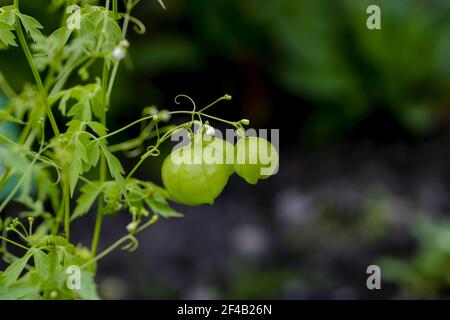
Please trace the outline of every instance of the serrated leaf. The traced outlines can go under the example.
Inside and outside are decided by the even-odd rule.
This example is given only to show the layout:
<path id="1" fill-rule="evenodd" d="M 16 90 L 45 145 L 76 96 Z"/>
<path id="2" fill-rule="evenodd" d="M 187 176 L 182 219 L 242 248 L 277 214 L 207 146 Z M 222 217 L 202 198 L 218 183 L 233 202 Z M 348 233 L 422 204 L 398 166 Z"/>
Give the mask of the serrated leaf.
<path id="1" fill-rule="evenodd" d="M 97 41 L 101 41 L 101 52 L 109 54 L 117 45 L 122 38 L 122 32 L 120 27 L 116 21 L 109 14 L 105 14 L 103 11 L 99 16 L 100 17 L 96 20 L 95 27 L 95 34 L 98 35 L 104 34 L 104 37 L 98 37 Z M 101 32 L 104 30 L 106 33 Z"/>
<path id="2" fill-rule="evenodd" d="M 82 121 L 91 121 L 92 116 L 91 114 L 91 110 L 89 101 L 89 97 L 85 96 L 75 104 L 73 105 L 67 115 L 75 118 Z"/>
<path id="3" fill-rule="evenodd" d="M 34 261 L 36 269 L 41 278 L 46 280 L 50 276 L 51 266 L 51 261 L 48 255 L 41 250 L 37 249 L 33 251 L 33 253 Z"/>
<path id="4" fill-rule="evenodd" d="M 83 122 L 77 119 L 75 119 L 70 121 L 66 124 L 68 127 L 67 132 L 72 132 L 72 133 L 81 131 L 82 130 Z"/>
<path id="5" fill-rule="evenodd" d="M 87 123 L 90 128 L 99 136 L 103 136 L 107 134 L 107 129 L 104 125 L 99 122 L 93 121 L 91 121 Z"/>
<path id="6" fill-rule="evenodd" d="M 83 144 L 84 143 L 81 143 L 79 139 L 75 139 L 74 142 L 75 149 L 75 153 L 79 154 L 81 160 L 87 163 L 89 162 L 88 156 L 85 148 Z"/>
<path id="7" fill-rule="evenodd" d="M 15 9 L 16 9 L 14 5 L 10 5 L 8 6 L 2 6 L 1 8 L 2 12 L 0 14 L 0 21 L 2 21 L 6 23 L 11 26 L 14 26 L 15 20 L 16 22 Z"/>
<path id="8" fill-rule="evenodd" d="M 53 55 L 61 48 L 66 44 L 69 38 L 72 33 L 72 30 L 71 30 L 66 27 L 62 27 L 54 31 L 46 40 L 46 45 L 48 46 L 49 50 L 47 50 L 47 51 L 49 55 Z"/>
<path id="9" fill-rule="evenodd" d="M 90 102 L 92 111 L 96 117 L 100 119 L 103 111 L 103 91 L 100 84 L 96 84 L 96 87 L 93 92 L 90 98 Z"/>
<path id="10" fill-rule="evenodd" d="M 94 141 L 92 141 L 87 144 L 86 149 L 87 155 L 89 160 L 89 164 L 93 167 L 95 167 L 97 164 L 99 160 L 100 156 L 100 142 L 96 140 Z"/>
<path id="11" fill-rule="evenodd" d="M 8 286 L 16 282 L 25 268 L 29 259 L 31 256 L 31 251 L 28 251 L 22 258 L 18 259 L 11 264 L 7 268 L 2 275 L 2 278 L 6 285 Z"/>
<path id="12" fill-rule="evenodd" d="M 90 209 L 94 203 L 98 196 L 102 190 L 102 186 L 97 182 L 91 184 L 89 183 L 86 184 L 80 189 L 81 193 L 80 197 L 77 200 L 77 206 L 74 211 L 71 217 L 71 221 L 86 214 Z"/>
<path id="13" fill-rule="evenodd" d="M 166 218 L 175 217 L 182 217 L 183 215 L 172 208 L 171 208 L 166 200 L 163 196 L 159 194 L 155 194 L 153 197 L 149 197 L 144 199 L 146 203 L 154 213 L 158 214 Z"/>
<path id="14" fill-rule="evenodd" d="M 70 194 L 73 198 L 73 194 L 80 175 L 83 173 L 83 167 L 81 157 L 76 153 L 74 153 L 74 157 L 68 168 L 69 174 L 68 176 L 69 178 Z"/>
<path id="15" fill-rule="evenodd" d="M 123 174 L 124 174 L 124 170 L 119 160 L 110 152 L 108 150 L 104 144 L 101 144 L 102 151 L 106 159 L 111 175 L 115 180 L 119 186 L 122 192 L 125 193 L 125 186 Z"/>
<path id="16" fill-rule="evenodd" d="M 66 114 L 67 106 L 67 102 L 70 98 L 71 96 L 71 92 L 70 90 L 66 90 L 59 103 L 58 107 L 62 114 L 63 115 L 65 116 Z"/>
<path id="17" fill-rule="evenodd" d="M 30 16 L 26 15 L 22 13 L 17 13 L 19 17 L 26 32 L 30 35 L 34 42 L 38 42 L 39 40 L 43 38 L 43 37 L 39 29 L 43 29 L 43 26 L 34 18 Z"/>
<path id="18" fill-rule="evenodd" d="M 10 45 L 11 46 L 17 46 L 17 43 L 16 43 L 14 34 L 10 31 L 14 29 L 11 25 L 7 24 L 6 22 L 0 21 L 0 41 L 2 41 L 6 46 Z"/>

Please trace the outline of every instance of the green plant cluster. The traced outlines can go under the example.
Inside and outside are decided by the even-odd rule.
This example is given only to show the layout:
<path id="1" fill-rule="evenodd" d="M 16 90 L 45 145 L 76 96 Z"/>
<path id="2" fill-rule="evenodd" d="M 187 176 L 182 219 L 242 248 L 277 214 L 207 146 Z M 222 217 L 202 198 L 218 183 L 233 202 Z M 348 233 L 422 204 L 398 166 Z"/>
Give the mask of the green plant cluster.
<path id="1" fill-rule="evenodd" d="M 34 18 L 21 11 L 19 0 L 15 0 L 13 4 L 0 8 L 0 43 L 8 50 L 22 49 L 34 79 L 34 84 L 24 83 L 20 92 L 14 91 L 0 72 L 0 88 L 8 98 L 6 106 L 0 111 L 0 123 L 16 123 L 21 129 L 17 139 L 0 132 L 1 155 L 0 190 L 4 190 L 7 184 L 14 180 L 14 186 L 6 192 L 0 204 L 0 252 L 8 267 L 0 273 L 0 299 L 98 299 L 94 278 L 98 260 L 118 248 L 133 252 L 138 246 L 137 234 L 155 223 L 159 217 L 169 218 L 182 216 L 168 204 L 175 199 L 169 191 L 151 182 L 139 180 L 135 171 L 150 157 L 159 156 L 160 145 L 180 130 L 190 130 L 199 120 L 202 127 L 209 126 L 203 119 L 222 122 L 242 131 L 248 120 L 232 122 L 206 114 L 205 110 L 221 100 L 231 100 L 228 94 L 198 111 L 194 102 L 189 96 L 179 95 L 192 102 L 193 110 L 171 112 L 153 107 L 144 108 L 141 118 L 117 130 L 109 131 L 106 114 L 114 105 L 110 99 L 119 67 L 130 46 L 126 36 L 129 26 L 134 25 L 137 32 L 144 32 L 146 27 L 130 14 L 140 0 L 123 0 L 124 13 L 119 11 L 118 0 L 106 0 L 104 5 L 82 0 L 68 11 L 74 1 L 54 0 L 51 5 L 62 13 L 61 26 L 48 35 L 43 33 L 43 26 Z M 103 219 L 119 212 L 128 212 L 132 219 L 124 230 L 125 235 L 101 252 L 98 251 Z M 71 225 L 74 220 L 81 218 L 90 212 L 96 203 L 97 210 L 95 226 L 90 247 L 71 242 Z M 138 137 L 112 145 L 108 142 L 110 138 L 136 125 L 142 127 Z M 66 285 L 69 266 L 78 266 L 81 271 L 81 284 L 76 290 Z M 133 169 L 127 173 L 116 155 L 121 152 L 133 153 L 139 159 Z M 176 114 L 188 115 L 192 120 L 177 126 L 165 124 Z M 71 28 L 69 22 L 73 22 L 80 17 L 80 28 Z M 10 202 L 16 202 L 17 212 L 11 212 Z M 60 127 L 55 118 L 63 118 L 66 124 Z M 68 86 L 68 79 L 78 79 L 76 84 Z M 100 66 L 100 75 L 95 67 Z"/>

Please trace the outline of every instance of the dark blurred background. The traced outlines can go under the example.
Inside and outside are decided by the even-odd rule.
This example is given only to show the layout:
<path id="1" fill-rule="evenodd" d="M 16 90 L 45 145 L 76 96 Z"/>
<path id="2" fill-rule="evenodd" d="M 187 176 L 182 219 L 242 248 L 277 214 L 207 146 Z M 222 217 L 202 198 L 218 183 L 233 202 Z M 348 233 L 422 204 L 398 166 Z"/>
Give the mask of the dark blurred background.
<path id="1" fill-rule="evenodd" d="M 100 262 L 98 279 L 101 296 L 107 299 L 154 298 L 289 298 L 293 299 L 426 298 L 450 298 L 450 138 L 450 2 L 446 0 L 314 0 L 165 0 L 167 10 L 162 10 L 156 0 L 142 0 L 134 14 L 148 27 L 144 36 L 129 32 L 130 56 L 120 70 L 108 120 L 112 128 L 117 128 L 139 117 L 144 107 L 152 104 L 172 110 L 191 107 L 174 104 L 174 97 L 181 93 L 191 95 L 199 105 L 205 105 L 228 92 L 234 99 L 212 109 L 214 115 L 235 120 L 249 118 L 253 128 L 280 128 L 280 169 L 279 174 L 252 187 L 234 175 L 215 205 L 193 208 L 178 206 L 185 218 L 162 220 L 139 237 L 140 247 L 135 253 L 115 252 Z M 18 84 L 29 73 L 23 57 L 11 50 L 1 53 L 0 69 Z M 101 244 L 105 247 L 123 234 L 130 217 L 124 213 L 106 221 Z M 164 157 L 148 160 L 138 173 L 160 184 L 160 167 Z M 366 268 L 374 263 L 381 267 L 382 290 L 368 290 Z M 381 7 L 382 30 L 368 30 L 366 9 L 372 3 Z M 23 7 L 42 17 L 47 28 L 57 24 L 42 4 L 29 0 Z M 87 244 L 93 228 L 93 216 L 77 222 L 77 238 Z M 131 130 L 121 140 L 134 137 L 138 132 Z M 127 167 L 132 167 L 136 160 L 124 158 Z"/>

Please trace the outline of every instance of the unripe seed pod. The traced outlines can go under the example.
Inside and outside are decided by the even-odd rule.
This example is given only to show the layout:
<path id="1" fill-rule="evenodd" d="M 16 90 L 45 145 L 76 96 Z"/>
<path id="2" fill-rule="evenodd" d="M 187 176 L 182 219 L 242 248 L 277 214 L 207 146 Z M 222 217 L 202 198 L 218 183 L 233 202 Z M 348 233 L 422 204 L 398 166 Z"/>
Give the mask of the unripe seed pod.
<path id="1" fill-rule="evenodd" d="M 222 146 L 226 147 L 226 144 L 220 143 L 221 139 L 214 139 L 215 142 L 206 143 L 196 142 L 192 142 L 188 145 L 172 152 L 165 160 L 162 167 L 162 177 L 164 185 L 174 199 L 184 204 L 193 206 L 205 204 L 213 204 L 215 199 L 219 196 L 228 181 L 229 173 L 229 169 L 223 162 L 223 150 L 217 146 Z M 218 153 L 213 155 L 214 159 L 210 157 L 210 152 L 214 154 L 216 150 Z M 213 161 L 216 159 L 220 159 L 219 163 Z"/>
<path id="2" fill-rule="evenodd" d="M 256 184 L 261 179 L 265 179 L 272 175 L 277 171 L 279 162 L 279 156 L 277 151 L 272 144 L 263 138 L 253 137 L 243 137 L 235 144 L 235 169 L 238 175 L 251 184 Z"/>

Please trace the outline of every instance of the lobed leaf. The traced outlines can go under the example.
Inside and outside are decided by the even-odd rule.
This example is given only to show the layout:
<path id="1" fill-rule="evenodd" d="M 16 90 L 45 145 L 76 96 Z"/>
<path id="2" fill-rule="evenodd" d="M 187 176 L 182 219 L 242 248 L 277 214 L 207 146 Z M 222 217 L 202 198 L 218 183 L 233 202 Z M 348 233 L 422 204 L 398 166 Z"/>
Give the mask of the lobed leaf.
<path id="1" fill-rule="evenodd" d="M 14 34 L 10 31 L 14 29 L 11 25 L 10 25 L 3 21 L 0 21 L 0 41 L 4 43 L 7 46 L 17 46 L 17 43 L 16 43 Z"/>
<path id="2" fill-rule="evenodd" d="M 80 197 L 77 200 L 77 206 L 74 211 L 71 217 L 71 221 L 84 215 L 89 211 L 102 190 L 103 186 L 98 182 L 94 182 L 92 183 L 87 183 L 80 189 L 81 193 Z"/>
<path id="3" fill-rule="evenodd" d="M 127 193 L 126 192 L 125 187 L 125 181 L 123 175 L 125 173 L 123 168 L 120 162 L 107 148 L 104 144 L 101 144 L 101 148 L 104 155 L 106 159 L 111 175 L 117 183 L 119 186 L 123 194 Z"/>
<path id="4" fill-rule="evenodd" d="M 107 129 L 104 125 L 99 122 L 93 121 L 91 121 L 86 124 L 99 136 L 99 137 L 104 136 L 107 134 Z"/>
<path id="5" fill-rule="evenodd" d="M 169 205 L 166 199 L 160 194 L 157 193 L 153 196 L 151 196 L 144 199 L 146 203 L 154 213 L 158 214 L 166 218 L 175 217 L 182 217 L 183 215 L 172 208 Z"/>
<path id="6" fill-rule="evenodd" d="M 43 38 L 43 36 L 39 29 L 42 29 L 43 27 L 36 19 L 30 16 L 26 15 L 25 14 L 16 12 L 16 13 L 19 17 L 26 32 L 30 35 L 34 42 L 37 42 Z"/>

